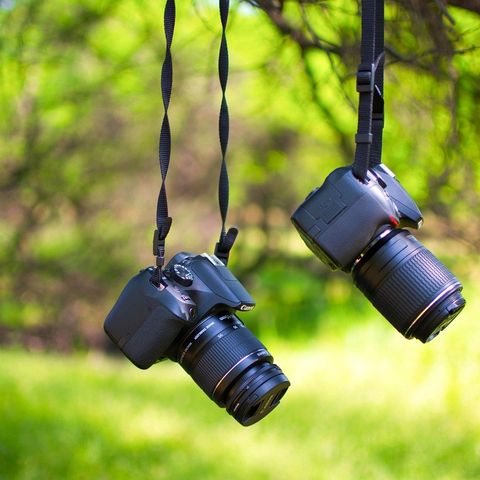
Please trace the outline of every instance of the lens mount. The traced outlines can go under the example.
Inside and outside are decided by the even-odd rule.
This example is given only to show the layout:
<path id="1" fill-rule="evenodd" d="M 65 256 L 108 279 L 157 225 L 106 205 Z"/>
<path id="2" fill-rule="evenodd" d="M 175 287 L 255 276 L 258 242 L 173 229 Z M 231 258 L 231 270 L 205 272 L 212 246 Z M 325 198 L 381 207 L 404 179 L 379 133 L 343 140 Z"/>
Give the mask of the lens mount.
<path id="1" fill-rule="evenodd" d="M 360 268 L 359 263 L 365 264 L 379 249 L 393 237 L 398 234 L 399 231 L 391 228 L 387 228 L 376 236 L 360 254 L 355 260 L 352 267 L 352 272 L 358 268 Z"/>

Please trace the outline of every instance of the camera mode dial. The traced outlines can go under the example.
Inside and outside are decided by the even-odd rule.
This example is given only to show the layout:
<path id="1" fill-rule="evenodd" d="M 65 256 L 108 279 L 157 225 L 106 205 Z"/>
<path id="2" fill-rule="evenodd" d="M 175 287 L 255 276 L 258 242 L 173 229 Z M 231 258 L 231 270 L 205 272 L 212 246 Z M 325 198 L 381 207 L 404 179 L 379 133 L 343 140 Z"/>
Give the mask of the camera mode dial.
<path id="1" fill-rule="evenodd" d="M 183 265 L 179 264 L 174 264 L 171 269 L 170 273 L 171 279 L 183 286 L 187 287 L 193 284 L 193 275 L 191 271 Z"/>

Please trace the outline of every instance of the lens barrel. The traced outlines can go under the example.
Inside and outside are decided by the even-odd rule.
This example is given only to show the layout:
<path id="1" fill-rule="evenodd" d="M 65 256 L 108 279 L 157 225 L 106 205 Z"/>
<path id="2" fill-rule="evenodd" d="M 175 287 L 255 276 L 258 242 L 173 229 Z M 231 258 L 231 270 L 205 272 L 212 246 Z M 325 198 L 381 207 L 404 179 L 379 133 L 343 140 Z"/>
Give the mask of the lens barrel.
<path id="1" fill-rule="evenodd" d="M 290 385 L 290 383 L 279 367 L 273 363 L 273 358 L 262 343 L 253 335 L 234 314 L 208 316 L 198 324 L 181 339 L 176 350 L 176 360 L 211 399 L 221 407 L 226 407 L 229 414 L 244 426 L 252 425 L 260 420 L 276 407 Z"/>
<path id="2" fill-rule="evenodd" d="M 386 319 L 401 333 L 407 338 L 414 337 L 425 343 L 436 337 L 458 315 L 465 305 L 465 300 L 461 294 L 462 286 L 458 280 L 441 262 L 408 231 L 403 229 L 395 229 L 387 232 L 383 238 L 377 238 L 353 266 L 352 273 L 355 284 Z"/>

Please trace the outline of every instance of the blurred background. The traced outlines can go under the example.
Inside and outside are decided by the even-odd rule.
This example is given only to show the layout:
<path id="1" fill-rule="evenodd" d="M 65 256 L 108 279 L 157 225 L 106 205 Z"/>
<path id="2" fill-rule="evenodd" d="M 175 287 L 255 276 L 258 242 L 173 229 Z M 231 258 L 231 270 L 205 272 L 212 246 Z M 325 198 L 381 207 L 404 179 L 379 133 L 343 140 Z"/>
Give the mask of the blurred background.
<path id="1" fill-rule="evenodd" d="M 268 347 L 293 384 L 278 409 L 255 426 L 243 428 L 205 396 L 179 366 L 166 361 L 143 373 L 114 352 L 103 332 L 103 320 L 127 280 L 141 268 L 152 263 L 151 242 L 160 177 L 156 154 L 163 110 L 159 76 L 165 48 L 162 23 L 164 3 L 139 0 L 0 0 L 0 459 L 0 479 L 129 479 L 133 478 L 266 479 L 480 479 L 479 340 L 476 317 L 480 307 L 480 165 L 478 156 L 480 84 L 480 3 L 476 0 L 392 0 L 386 2 L 386 115 L 384 159 L 423 210 L 426 225 L 415 235 L 463 281 L 468 306 L 450 327 L 429 345 L 403 339 L 373 308 L 344 273 L 330 272 L 305 246 L 289 223 L 290 214 L 333 168 L 353 161 L 357 98 L 355 80 L 360 35 L 359 4 L 356 0 L 233 0 L 228 33 L 231 64 L 228 93 L 232 129 L 228 157 L 231 186 L 229 222 L 241 228 L 229 265 L 257 301 L 257 308 L 241 318 Z M 217 128 L 220 97 L 217 70 L 220 27 L 216 2 L 207 0 L 178 1 L 174 48 L 174 85 L 170 114 L 174 144 L 167 186 L 174 223 L 167 244 L 167 257 L 179 251 L 212 252 L 221 227 L 216 194 L 220 157 Z"/>

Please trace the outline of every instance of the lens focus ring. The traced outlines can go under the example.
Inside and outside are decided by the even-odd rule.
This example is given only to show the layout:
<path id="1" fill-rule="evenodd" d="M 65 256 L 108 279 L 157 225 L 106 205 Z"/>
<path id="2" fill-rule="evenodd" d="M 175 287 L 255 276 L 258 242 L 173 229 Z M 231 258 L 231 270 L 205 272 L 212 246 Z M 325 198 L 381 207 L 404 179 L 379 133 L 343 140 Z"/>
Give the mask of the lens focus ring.
<path id="1" fill-rule="evenodd" d="M 185 369 L 199 385 L 205 393 L 211 397 L 217 385 L 228 372 L 246 357 L 259 350 L 267 351 L 264 346 L 249 330 L 242 326 L 230 327 L 213 336 L 209 341 L 201 350 L 193 353 L 189 359 L 182 364 Z"/>
<path id="2" fill-rule="evenodd" d="M 372 302 L 380 312 L 392 321 L 398 323 L 406 319 L 413 322 L 421 312 L 422 307 L 427 307 L 430 299 L 435 299 L 442 291 L 447 289 L 453 283 L 458 283 L 445 266 L 428 250 L 424 248 L 416 253 L 397 270 L 393 271 L 391 275 L 380 287 L 371 298 Z"/>

